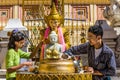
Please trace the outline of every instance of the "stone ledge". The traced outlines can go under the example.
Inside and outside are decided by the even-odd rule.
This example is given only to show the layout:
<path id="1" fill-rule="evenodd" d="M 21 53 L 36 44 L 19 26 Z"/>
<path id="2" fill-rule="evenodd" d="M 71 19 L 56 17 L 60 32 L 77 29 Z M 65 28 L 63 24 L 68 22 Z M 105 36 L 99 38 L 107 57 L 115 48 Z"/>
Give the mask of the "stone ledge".
<path id="1" fill-rule="evenodd" d="M 6 69 L 0 69 L 0 78 L 5 78 L 6 76 Z"/>

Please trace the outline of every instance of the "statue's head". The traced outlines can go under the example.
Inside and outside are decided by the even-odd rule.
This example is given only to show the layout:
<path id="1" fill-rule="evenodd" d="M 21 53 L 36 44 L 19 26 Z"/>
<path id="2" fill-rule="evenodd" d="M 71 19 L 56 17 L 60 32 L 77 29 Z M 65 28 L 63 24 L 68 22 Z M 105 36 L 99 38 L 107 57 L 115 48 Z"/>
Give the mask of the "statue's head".
<path id="1" fill-rule="evenodd" d="M 49 36 L 50 43 L 54 44 L 55 43 L 58 41 L 58 36 L 55 31 L 52 31 Z"/>
<path id="2" fill-rule="evenodd" d="M 56 9 L 55 4 L 53 3 L 50 14 L 48 16 L 44 16 L 45 21 L 47 24 L 47 25 L 51 27 L 51 28 L 60 26 L 61 22 L 62 24 L 63 18 L 58 12 Z"/>

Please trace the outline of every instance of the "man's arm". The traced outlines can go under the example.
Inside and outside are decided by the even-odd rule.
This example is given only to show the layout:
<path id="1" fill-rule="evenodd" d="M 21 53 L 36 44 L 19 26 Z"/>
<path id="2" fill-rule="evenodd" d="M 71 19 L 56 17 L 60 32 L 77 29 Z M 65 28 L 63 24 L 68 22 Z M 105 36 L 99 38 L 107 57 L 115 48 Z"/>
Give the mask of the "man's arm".
<path id="1" fill-rule="evenodd" d="M 88 49 L 89 42 L 88 44 L 88 42 L 77 46 L 74 46 L 63 52 L 64 53 L 70 56 L 78 55 L 87 53 Z"/>

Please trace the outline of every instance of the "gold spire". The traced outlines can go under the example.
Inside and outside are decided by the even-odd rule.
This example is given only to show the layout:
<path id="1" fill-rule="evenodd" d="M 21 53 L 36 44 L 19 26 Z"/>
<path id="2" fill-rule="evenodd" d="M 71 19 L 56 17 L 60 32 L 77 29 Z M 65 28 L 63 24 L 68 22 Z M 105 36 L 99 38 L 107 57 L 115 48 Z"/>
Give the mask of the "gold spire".
<path id="1" fill-rule="evenodd" d="M 48 25 L 49 25 L 49 20 L 60 20 L 60 22 L 63 18 L 58 12 L 56 9 L 55 3 L 53 3 L 50 14 L 49 15 L 44 17 L 45 20 Z"/>
<path id="2" fill-rule="evenodd" d="M 51 9 L 50 15 L 58 15 L 58 13 L 54 2 Z"/>

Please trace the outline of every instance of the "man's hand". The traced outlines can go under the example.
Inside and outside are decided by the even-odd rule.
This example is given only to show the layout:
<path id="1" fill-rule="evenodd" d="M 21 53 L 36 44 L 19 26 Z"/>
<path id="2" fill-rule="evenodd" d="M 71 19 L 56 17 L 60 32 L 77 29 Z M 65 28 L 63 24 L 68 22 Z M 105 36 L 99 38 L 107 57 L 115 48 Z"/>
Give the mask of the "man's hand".
<path id="1" fill-rule="evenodd" d="M 67 55 L 64 53 L 63 52 L 61 58 L 66 59 L 68 59 L 68 55 Z"/>
<path id="2" fill-rule="evenodd" d="M 94 73 L 94 69 L 91 67 L 86 66 L 85 65 L 84 70 L 88 72 Z"/>
<path id="3" fill-rule="evenodd" d="M 93 74 L 94 75 L 102 75 L 100 76 L 104 75 L 100 72 L 95 70 Z"/>
<path id="4" fill-rule="evenodd" d="M 92 73 L 94 73 L 94 71 L 93 67 L 88 67 L 88 69 L 87 70 Z"/>

